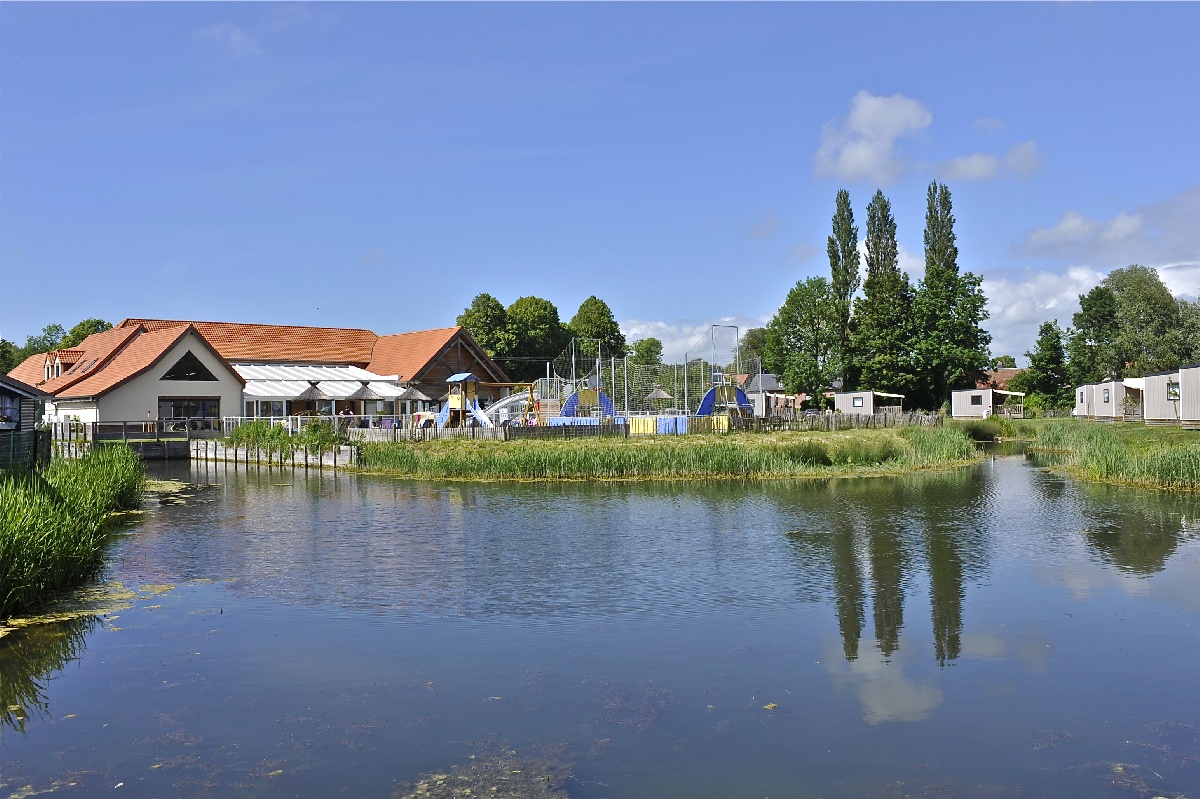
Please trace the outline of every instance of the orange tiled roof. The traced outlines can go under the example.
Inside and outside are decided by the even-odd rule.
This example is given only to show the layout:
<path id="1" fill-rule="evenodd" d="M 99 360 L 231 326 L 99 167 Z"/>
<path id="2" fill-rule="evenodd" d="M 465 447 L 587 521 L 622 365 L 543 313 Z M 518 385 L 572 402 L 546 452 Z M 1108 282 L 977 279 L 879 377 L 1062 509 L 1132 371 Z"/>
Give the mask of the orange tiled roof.
<path id="1" fill-rule="evenodd" d="M 140 328 L 113 329 L 90 335 L 70 351 L 79 355 L 71 368 L 65 369 L 62 374 L 47 381 L 44 372 L 47 359 L 52 359 L 54 351 L 36 354 L 28 358 L 9 373 L 12 377 L 35 386 L 48 394 L 56 394 L 85 378 L 91 373 L 102 368 L 115 354 L 140 332 Z"/>
<path id="2" fill-rule="evenodd" d="M 427 366 L 431 360 L 439 354 L 462 328 L 452 327 L 383 336 L 376 340 L 368 370 L 381 375 L 400 375 L 401 380 L 410 380 Z"/>
<path id="3" fill-rule="evenodd" d="M 39 353 L 29 356 L 14 368 L 8 372 L 8 376 L 31 386 L 36 386 L 44 381 L 44 369 L 46 357 L 46 353 Z"/>
<path id="4" fill-rule="evenodd" d="M 372 350 L 378 336 L 370 330 L 358 329 L 215 322 L 142 319 L 127 319 L 118 324 L 118 328 L 142 326 L 150 332 L 183 325 L 191 324 L 222 358 L 230 362 L 249 361 L 367 365 L 372 359 Z"/>
<path id="5" fill-rule="evenodd" d="M 189 332 L 198 333 L 192 325 L 186 323 L 149 332 L 143 330 L 136 336 L 99 371 L 90 370 L 83 380 L 78 381 L 67 390 L 58 392 L 58 397 L 96 397 L 102 395 L 151 368 Z M 237 374 L 225 363 L 231 374 Z"/>
<path id="6" fill-rule="evenodd" d="M 977 388 L 994 388 L 1002 390 L 1006 390 L 1010 380 L 1017 374 L 1025 370 L 1021 368 L 1001 368 L 992 370 L 985 370 L 983 379 L 977 383 Z"/>

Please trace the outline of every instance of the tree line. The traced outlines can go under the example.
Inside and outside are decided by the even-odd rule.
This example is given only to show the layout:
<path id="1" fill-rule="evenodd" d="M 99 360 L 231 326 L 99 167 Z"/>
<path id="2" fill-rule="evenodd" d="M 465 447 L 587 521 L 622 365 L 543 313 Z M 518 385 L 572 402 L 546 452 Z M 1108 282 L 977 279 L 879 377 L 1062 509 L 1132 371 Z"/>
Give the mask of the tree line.
<path id="1" fill-rule="evenodd" d="M 456 319 L 456 323 L 467 330 L 493 360 L 515 381 L 532 380 L 545 375 L 545 364 L 558 356 L 574 338 L 598 342 L 603 357 L 623 358 L 630 353 L 635 361 L 654 362 L 661 358 L 662 344 L 655 339 L 643 339 L 630 348 L 607 303 L 593 295 L 585 299 L 569 322 L 562 323 L 558 308 L 551 301 L 535 296 L 520 297 L 506 307 L 491 294 L 482 293 L 475 296 L 472 302 Z"/>
<path id="2" fill-rule="evenodd" d="M 862 273 L 858 229 L 847 190 L 838 191 L 827 248 L 831 277 L 811 277 L 796 284 L 761 334 L 752 329 L 753 347 L 743 346 L 743 355 L 761 354 L 764 370 L 777 373 L 786 390 L 819 399 L 825 389 L 869 390 L 906 395 L 906 407 L 936 409 L 946 403 L 952 389 L 974 387 L 989 364 L 990 335 L 980 325 L 989 317 L 979 275 L 959 270 L 951 194 L 948 187 L 935 181 L 928 186 L 924 237 L 925 277 L 914 286 L 899 264 L 896 222 L 888 198 L 878 189 L 866 208 L 865 279 Z"/>
<path id="3" fill-rule="evenodd" d="M 1073 315 L 1071 328 L 1061 329 L 1057 319 L 1041 323 L 1034 349 L 1026 353 L 1031 365 L 1009 381 L 1009 388 L 1026 393 L 1025 404 L 1030 407 L 1066 409 L 1074 406 L 1074 387 L 1110 379 L 1132 377 L 1171 370 L 1188 363 L 1200 362 L 1200 302 L 1174 297 L 1154 269 L 1136 264 L 1115 270 L 1090 291 L 1079 296 L 1080 311 Z"/>

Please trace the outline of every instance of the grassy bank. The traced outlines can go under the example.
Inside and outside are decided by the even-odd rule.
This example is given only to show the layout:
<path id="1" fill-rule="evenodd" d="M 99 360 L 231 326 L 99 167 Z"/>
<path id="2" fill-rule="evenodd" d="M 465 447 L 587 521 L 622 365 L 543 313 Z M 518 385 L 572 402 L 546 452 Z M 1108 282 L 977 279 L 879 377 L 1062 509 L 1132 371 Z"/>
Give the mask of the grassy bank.
<path id="1" fill-rule="evenodd" d="M 1039 426 L 1034 448 L 1038 451 L 1056 456 L 1056 464 L 1072 475 L 1083 479 L 1148 488 L 1188 491 L 1200 491 L 1200 433 L 1173 427 L 1152 427 L 1141 424 L 1109 424 L 1079 421 L 1057 421 Z"/>
<path id="2" fill-rule="evenodd" d="M 359 468 L 363 471 L 426 478 L 485 480 L 528 480 L 748 478 L 781 478 L 893 473 L 963 464 L 978 458 L 974 445 L 964 433 L 949 428 L 911 428 L 811 433 L 744 434 L 517 441 L 450 439 L 424 442 L 366 443 L 360 450 Z"/>
<path id="3" fill-rule="evenodd" d="M 45 470 L 0 476 L 0 620 L 37 601 L 51 591 L 77 584 L 94 571 L 106 540 L 106 521 L 113 512 L 136 507 L 140 503 L 144 477 L 143 467 L 135 452 L 125 445 L 95 450 L 81 459 L 53 461 Z"/>

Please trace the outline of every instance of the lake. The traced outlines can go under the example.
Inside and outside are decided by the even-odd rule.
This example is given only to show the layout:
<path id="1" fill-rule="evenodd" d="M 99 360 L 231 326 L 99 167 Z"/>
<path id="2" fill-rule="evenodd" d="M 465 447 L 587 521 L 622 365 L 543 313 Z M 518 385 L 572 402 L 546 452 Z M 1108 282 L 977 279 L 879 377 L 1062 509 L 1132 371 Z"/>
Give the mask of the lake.
<path id="1" fill-rule="evenodd" d="M 785 483 L 525 484 L 428 483 L 343 474 L 167 464 L 161 473 L 205 486 L 176 501 L 155 502 L 114 541 L 101 582 L 109 597 L 105 615 L 25 628 L 0 644 L 0 798 L 51 789 L 68 796 L 392 797 L 428 773 L 495 760 L 532 775 L 547 765 L 572 775 L 565 788 L 574 797 L 802 797 L 1195 796 L 1200 790 L 1200 634 L 1200 498 L 1080 484 L 1041 468 L 1030 457 L 1000 451 L 983 464 L 947 474 Z"/>

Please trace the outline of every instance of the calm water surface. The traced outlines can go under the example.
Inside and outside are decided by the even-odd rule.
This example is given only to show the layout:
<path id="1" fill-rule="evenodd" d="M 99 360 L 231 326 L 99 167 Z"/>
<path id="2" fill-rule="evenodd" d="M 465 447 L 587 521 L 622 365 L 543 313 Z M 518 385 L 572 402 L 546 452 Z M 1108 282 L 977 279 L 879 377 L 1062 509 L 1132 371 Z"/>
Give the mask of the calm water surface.
<path id="1" fill-rule="evenodd" d="M 198 466 L 175 476 L 210 485 L 179 505 L 154 506 L 114 544 L 104 580 L 138 592 L 129 607 L 95 619 L 39 626 L 0 643 L 0 797 L 52 788 L 68 796 L 386 797 L 422 775 L 503 751 L 569 765 L 575 797 L 634 797 L 1200 796 L 1200 499 L 1076 484 L 1016 455 L 951 474 L 793 484 L 448 484 L 298 472 L 237 472 Z"/>

